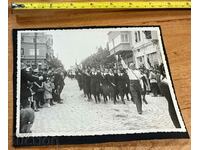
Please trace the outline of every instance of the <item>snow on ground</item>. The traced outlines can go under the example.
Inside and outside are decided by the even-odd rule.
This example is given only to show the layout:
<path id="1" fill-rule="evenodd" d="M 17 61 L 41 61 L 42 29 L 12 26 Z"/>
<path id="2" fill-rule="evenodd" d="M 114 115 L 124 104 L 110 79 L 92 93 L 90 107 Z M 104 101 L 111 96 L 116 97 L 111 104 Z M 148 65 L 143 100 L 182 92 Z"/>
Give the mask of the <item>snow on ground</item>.
<path id="1" fill-rule="evenodd" d="M 97 104 L 93 101 L 88 102 L 86 98 L 84 98 L 82 90 L 80 91 L 76 80 L 72 80 L 67 77 L 65 81 L 65 86 L 61 96 L 64 100 L 63 104 L 57 104 L 49 108 L 44 108 L 40 109 L 40 111 L 35 113 L 35 121 L 32 128 L 32 133 L 53 133 L 72 132 L 70 133 L 93 131 L 106 131 L 127 130 L 160 129 L 170 129 L 174 128 L 168 112 L 167 100 L 163 97 L 152 97 L 148 94 L 146 98 L 148 102 L 147 105 L 143 103 L 143 115 L 138 115 L 135 104 L 130 101 L 126 101 L 126 104 L 122 104 L 120 100 L 115 106 L 111 100 L 105 105 L 103 101 L 99 104 Z"/>

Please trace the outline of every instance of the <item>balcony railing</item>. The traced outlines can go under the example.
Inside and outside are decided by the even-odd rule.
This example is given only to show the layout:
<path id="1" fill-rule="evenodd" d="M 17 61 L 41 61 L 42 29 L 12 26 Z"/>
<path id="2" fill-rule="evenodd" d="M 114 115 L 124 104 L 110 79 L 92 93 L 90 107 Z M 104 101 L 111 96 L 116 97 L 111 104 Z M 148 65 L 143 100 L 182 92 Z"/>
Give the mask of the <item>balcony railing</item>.
<path id="1" fill-rule="evenodd" d="M 120 43 L 120 44 L 116 46 L 109 50 L 110 51 L 110 55 L 114 54 L 115 53 L 119 53 L 119 51 L 130 51 L 131 50 L 131 46 L 130 43 Z"/>

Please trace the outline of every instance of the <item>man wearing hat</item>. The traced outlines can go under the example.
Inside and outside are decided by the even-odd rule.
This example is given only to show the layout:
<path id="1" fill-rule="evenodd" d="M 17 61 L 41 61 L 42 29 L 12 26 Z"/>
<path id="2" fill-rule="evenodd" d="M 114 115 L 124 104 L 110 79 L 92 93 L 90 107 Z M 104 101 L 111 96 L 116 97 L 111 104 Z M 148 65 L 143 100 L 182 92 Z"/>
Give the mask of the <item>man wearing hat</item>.
<path id="1" fill-rule="evenodd" d="M 137 108 L 138 114 L 142 114 L 142 108 L 141 93 L 142 89 L 140 83 L 141 74 L 140 71 L 135 69 L 135 66 L 132 62 L 129 67 L 126 65 L 122 58 L 121 59 L 121 63 L 123 67 L 124 68 L 125 68 L 130 80 L 130 91 L 132 96 Z"/>

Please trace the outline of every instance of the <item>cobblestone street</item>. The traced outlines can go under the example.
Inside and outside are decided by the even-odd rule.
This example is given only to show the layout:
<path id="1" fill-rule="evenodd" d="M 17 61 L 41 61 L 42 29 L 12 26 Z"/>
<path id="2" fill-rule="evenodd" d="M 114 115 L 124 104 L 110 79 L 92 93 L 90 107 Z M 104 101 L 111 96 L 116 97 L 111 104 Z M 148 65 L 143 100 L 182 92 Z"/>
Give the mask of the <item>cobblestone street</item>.
<path id="1" fill-rule="evenodd" d="M 148 94 L 146 98 L 148 102 L 147 105 L 143 103 L 143 115 L 138 115 L 135 104 L 130 101 L 126 101 L 125 106 L 120 100 L 115 106 L 111 100 L 105 105 L 102 100 L 101 104 L 97 104 L 93 101 L 88 102 L 86 98 L 84 98 L 82 90 L 80 91 L 76 80 L 72 80 L 66 77 L 65 82 L 65 86 L 61 96 L 64 100 L 64 104 L 57 104 L 49 108 L 44 108 L 40 109 L 40 111 L 35 113 L 35 121 L 32 128 L 32 133 L 63 133 L 72 132 L 70 133 L 93 131 L 107 131 L 126 130 L 159 129 L 170 129 L 174 128 L 168 112 L 167 103 L 164 97 L 152 97 Z"/>

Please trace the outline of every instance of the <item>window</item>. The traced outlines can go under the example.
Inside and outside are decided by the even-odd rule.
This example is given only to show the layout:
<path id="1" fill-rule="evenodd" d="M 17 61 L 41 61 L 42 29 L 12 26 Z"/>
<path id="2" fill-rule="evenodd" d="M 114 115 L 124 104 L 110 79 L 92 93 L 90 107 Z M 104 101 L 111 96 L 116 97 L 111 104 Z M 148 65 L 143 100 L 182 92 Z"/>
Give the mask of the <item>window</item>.
<path id="1" fill-rule="evenodd" d="M 136 31 L 135 34 L 135 42 L 140 42 L 141 40 L 141 38 L 140 31 Z"/>
<path id="2" fill-rule="evenodd" d="M 135 42 L 138 42 L 137 36 L 137 32 L 135 32 Z"/>
<path id="3" fill-rule="evenodd" d="M 35 52 L 34 49 L 30 49 L 29 51 L 29 55 L 33 56 L 34 54 L 35 56 Z"/>
<path id="4" fill-rule="evenodd" d="M 34 38 L 29 36 L 25 36 L 21 38 L 21 41 L 25 43 L 34 43 Z"/>
<path id="5" fill-rule="evenodd" d="M 152 39 L 152 36 L 151 31 L 144 31 L 144 32 L 146 39 Z"/>
<path id="6" fill-rule="evenodd" d="M 140 42 L 141 40 L 140 31 L 138 31 L 138 38 Z"/>
<path id="7" fill-rule="evenodd" d="M 21 56 L 25 55 L 24 54 L 24 48 L 21 48 Z"/>
<path id="8" fill-rule="evenodd" d="M 24 42 L 24 37 L 22 35 L 21 39 L 21 42 Z"/>
<path id="9" fill-rule="evenodd" d="M 121 41 L 122 43 L 126 43 L 130 41 L 129 40 L 128 34 L 121 34 Z"/>
<path id="10" fill-rule="evenodd" d="M 155 52 L 148 54 L 148 56 L 147 56 L 149 60 L 149 62 L 152 64 L 150 65 L 154 65 L 157 61 L 158 63 L 158 60 L 157 53 Z"/>
<path id="11" fill-rule="evenodd" d="M 113 47 L 113 43 L 111 42 L 108 43 L 109 50 L 111 50 Z"/>
<path id="12" fill-rule="evenodd" d="M 35 49 L 29 49 L 29 55 L 34 56 L 35 54 Z M 37 57 L 39 54 L 39 49 L 37 49 Z"/>
<path id="13" fill-rule="evenodd" d="M 46 41 L 45 42 L 45 37 L 41 36 L 43 37 L 39 36 L 41 37 L 38 36 L 36 39 L 36 42 L 39 43 L 45 43 Z"/>
<path id="14" fill-rule="evenodd" d="M 111 53 L 112 55 L 112 51 L 111 50 L 115 48 L 116 47 L 121 43 L 122 39 L 121 35 L 118 35 L 117 37 L 110 39 L 109 44 L 108 42 L 109 49 Z M 125 39 L 127 39 L 126 36 Z"/>

